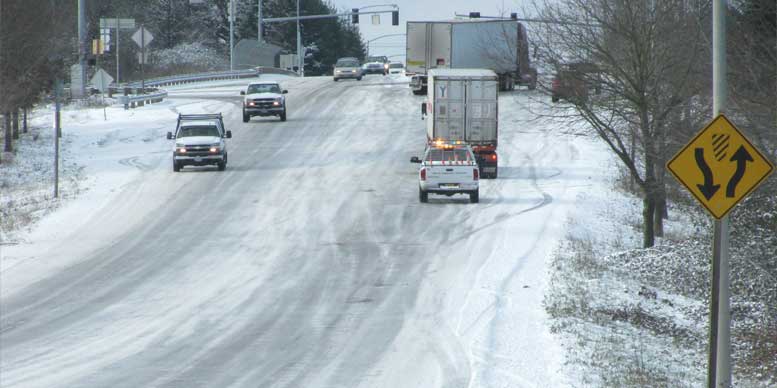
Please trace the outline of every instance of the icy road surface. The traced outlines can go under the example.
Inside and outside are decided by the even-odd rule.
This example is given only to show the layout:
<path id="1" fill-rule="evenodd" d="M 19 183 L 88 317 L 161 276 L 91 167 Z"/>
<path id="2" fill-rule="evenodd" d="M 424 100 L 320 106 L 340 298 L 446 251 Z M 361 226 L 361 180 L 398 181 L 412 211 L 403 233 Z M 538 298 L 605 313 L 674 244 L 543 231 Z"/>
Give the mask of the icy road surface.
<path id="1" fill-rule="evenodd" d="M 409 163 L 410 156 L 421 155 L 426 136 L 420 114 L 421 97 L 412 96 L 404 79 L 371 76 L 362 81 L 332 82 L 331 77 L 284 80 L 288 93 L 288 122 L 256 117 L 248 124 L 241 123 L 238 91 L 246 80 L 173 88 L 168 101 L 129 112 L 112 107 L 106 123 L 99 109 L 87 120 L 77 115 L 64 125 L 82 142 L 76 153 L 92 178 L 90 191 L 46 218 L 23 244 L 2 247 L 0 362 L 0 387 L 562 387 L 570 384 L 563 369 L 563 347 L 550 333 L 542 302 L 550 254 L 563 234 L 566 216 L 577 205 L 577 193 L 604 185 L 600 172 L 608 165 L 602 147 L 583 137 L 565 135 L 559 129 L 526 122 L 529 92 L 524 90 L 500 96 L 499 179 L 481 181 L 481 204 L 469 204 L 467 197 L 430 197 L 430 204 L 418 203 L 417 165 Z M 166 131 L 174 129 L 176 113 L 220 112 L 233 133 L 226 172 L 204 167 L 173 174 Z"/>

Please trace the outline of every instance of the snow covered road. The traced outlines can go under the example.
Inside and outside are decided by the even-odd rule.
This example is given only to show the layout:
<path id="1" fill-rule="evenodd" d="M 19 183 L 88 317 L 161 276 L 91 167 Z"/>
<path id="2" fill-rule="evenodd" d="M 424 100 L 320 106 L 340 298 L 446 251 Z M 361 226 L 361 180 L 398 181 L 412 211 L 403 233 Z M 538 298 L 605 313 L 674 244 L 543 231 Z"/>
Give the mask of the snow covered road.
<path id="1" fill-rule="evenodd" d="M 143 153 L 105 156 L 110 167 L 88 170 L 101 177 L 90 199 L 63 208 L 50 217 L 60 224 L 35 231 L 24 245 L 3 247 L 1 280 L 0 387 L 561 387 L 570 385 L 563 371 L 563 350 L 550 332 L 542 303 L 551 252 L 563 235 L 566 218 L 580 192 L 605 185 L 599 172 L 608 165 L 606 153 L 590 140 L 526 121 L 527 90 L 500 96 L 500 179 L 481 181 L 481 204 L 469 204 L 467 197 L 432 197 L 429 204 L 418 203 L 417 166 L 408 160 L 423 151 L 425 136 L 419 105 L 423 98 L 412 96 L 402 78 L 371 76 L 362 81 L 332 82 L 331 77 L 283 80 L 288 93 L 288 122 L 256 117 L 246 124 L 240 122 L 239 91 L 245 80 L 171 89 L 168 103 L 136 109 L 138 117 L 146 112 L 156 119 L 137 122 L 156 137 L 143 143 Z M 233 133 L 226 172 L 204 167 L 173 174 L 165 131 L 174 129 L 176 113 L 207 113 L 223 111 L 226 125 Z M 101 156 L 98 145 L 84 148 L 84 163 Z"/>

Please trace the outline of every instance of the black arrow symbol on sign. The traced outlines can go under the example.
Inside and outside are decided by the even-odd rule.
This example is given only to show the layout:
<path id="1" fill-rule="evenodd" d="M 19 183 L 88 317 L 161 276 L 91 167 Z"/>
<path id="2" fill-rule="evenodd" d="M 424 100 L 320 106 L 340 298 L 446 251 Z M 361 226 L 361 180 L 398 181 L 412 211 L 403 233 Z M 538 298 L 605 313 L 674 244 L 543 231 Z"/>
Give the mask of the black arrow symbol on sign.
<path id="1" fill-rule="evenodd" d="M 744 176 L 746 168 L 746 164 L 748 161 L 752 162 L 754 161 L 752 157 L 749 153 L 744 146 L 740 146 L 739 148 L 730 159 L 730 161 L 737 161 L 737 168 L 734 174 L 729 182 L 727 186 L 726 195 L 727 197 L 731 198 L 735 197 L 735 193 L 736 187 Z"/>
<path id="2" fill-rule="evenodd" d="M 695 157 L 697 164 L 699 168 L 703 174 L 704 178 L 704 185 L 698 184 L 697 185 L 698 188 L 708 201 L 713 197 L 720 187 L 720 185 L 713 185 L 713 176 L 712 172 L 710 168 L 707 164 L 704 158 L 704 148 L 695 148 Z"/>

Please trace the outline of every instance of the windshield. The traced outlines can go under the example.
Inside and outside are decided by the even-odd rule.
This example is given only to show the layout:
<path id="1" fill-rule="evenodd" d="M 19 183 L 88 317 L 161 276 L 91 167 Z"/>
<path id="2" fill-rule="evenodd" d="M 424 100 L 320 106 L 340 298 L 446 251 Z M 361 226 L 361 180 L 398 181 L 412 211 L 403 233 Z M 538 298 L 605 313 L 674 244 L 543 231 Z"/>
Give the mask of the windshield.
<path id="1" fill-rule="evenodd" d="M 266 93 L 281 93 L 281 90 L 278 84 L 253 84 L 248 86 L 247 94 Z"/>
<path id="2" fill-rule="evenodd" d="M 359 65 L 358 61 L 350 60 L 342 60 L 337 62 L 336 67 L 359 67 Z"/>
<path id="3" fill-rule="evenodd" d="M 203 136 L 220 137 L 220 133 L 217 127 L 212 125 L 203 125 L 199 126 L 189 126 L 183 127 L 178 131 L 177 138 L 189 137 L 198 136 Z"/>

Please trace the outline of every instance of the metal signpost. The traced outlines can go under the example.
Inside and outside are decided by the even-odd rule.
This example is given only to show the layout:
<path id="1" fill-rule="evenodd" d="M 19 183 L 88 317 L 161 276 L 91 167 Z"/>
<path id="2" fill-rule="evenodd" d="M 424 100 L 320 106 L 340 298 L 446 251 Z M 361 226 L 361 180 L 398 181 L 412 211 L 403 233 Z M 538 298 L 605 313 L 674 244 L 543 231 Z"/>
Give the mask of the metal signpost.
<path id="1" fill-rule="evenodd" d="M 712 266 L 712 289 L 710 301 L 710 317 L 708 379 L 708 388 L 727 388 L 731 386 L 729 243 L 729 211 L 773 172 L 774 167 L 723 114 L 727 97 L 725 35 L 725 14 L 727 7 L 727 0 L 713 0 L 713 121 L 700 132 L 667 164 L 667 168 L 691 193 L 715 219 Z"/>
<path id="2" fill-rule="evenodd" d="M 145 91 L 145 85 L 144 66 L 146 62 L 147 58 L 146 51 L 146 45 L 150 43 L 153 39 L 153 35 L 147 30 L 141 24 L 139 29 L 133 34 L 132 39 L 141 49 L 139 57 L 139 61 L 141 65 L 141 90 L 143 94 Z"/>

